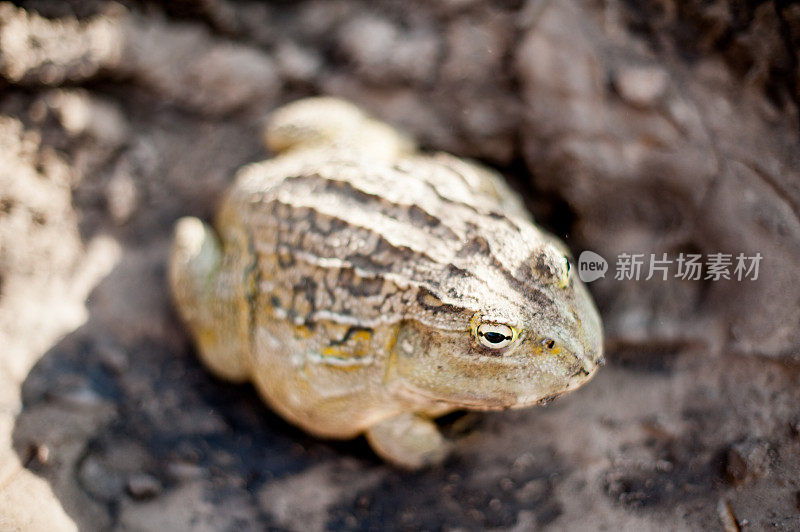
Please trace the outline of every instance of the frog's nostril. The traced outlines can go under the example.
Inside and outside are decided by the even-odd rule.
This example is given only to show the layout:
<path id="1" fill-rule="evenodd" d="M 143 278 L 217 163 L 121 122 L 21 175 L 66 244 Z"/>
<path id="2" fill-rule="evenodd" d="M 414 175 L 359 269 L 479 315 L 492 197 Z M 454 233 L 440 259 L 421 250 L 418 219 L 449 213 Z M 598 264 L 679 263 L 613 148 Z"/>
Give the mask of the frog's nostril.
<path id="1" fill-rule="evenodd" d="M 573 373 L 573 377 L 589 376 L 592 372 L 584 366 L 580 365 L 577 370 Z"/>

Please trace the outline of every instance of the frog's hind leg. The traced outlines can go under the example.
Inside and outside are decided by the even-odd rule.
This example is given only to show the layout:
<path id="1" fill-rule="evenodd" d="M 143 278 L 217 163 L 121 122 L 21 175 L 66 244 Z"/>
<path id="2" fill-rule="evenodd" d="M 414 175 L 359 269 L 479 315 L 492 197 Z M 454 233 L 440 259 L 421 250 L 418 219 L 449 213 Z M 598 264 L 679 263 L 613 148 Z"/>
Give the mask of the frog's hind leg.
<path id="1" fill-rule="evenodd" d="M 417 469 L 444 461 L 451 448 L 451 443 L 443 437 L 434 421 L 422 415 L 406 412 L 380 422 L 368 429 L 365 434 L 370 445 L 375 452 L 384 459 L 401 467 L 409 469 Z"/>
<path id="2" fill-rule="evenodd" d="M 386 124 L 370 117 L 353 104 L 344 100 L 332 97 L 314 97 L 300 100 L 281 107 L 274 112 L 266 127 L 264 138 L 266 146 L 275 153 L 282 153 L 326 149 L 333 151 L 338 155 L 360 156 L 387 161 L 392 161 L 415 150 L 415 144 L 410 138 Z"/>
<path id="3" fill-rule="evenodd" d="M 169 264 L 169 282 L 174 300 L 181 316 L 193 334 L 202 360 L 209 368 L 220 376 L 229 380 L 242 381 L 248 377 L 246 342 L 248 323 L 247 313 L 238 298 L 235 275 L 224 263 L 219 239 L 213 229 L 196 218 L 188 217 L 179 220 L 175 229 Z"/>

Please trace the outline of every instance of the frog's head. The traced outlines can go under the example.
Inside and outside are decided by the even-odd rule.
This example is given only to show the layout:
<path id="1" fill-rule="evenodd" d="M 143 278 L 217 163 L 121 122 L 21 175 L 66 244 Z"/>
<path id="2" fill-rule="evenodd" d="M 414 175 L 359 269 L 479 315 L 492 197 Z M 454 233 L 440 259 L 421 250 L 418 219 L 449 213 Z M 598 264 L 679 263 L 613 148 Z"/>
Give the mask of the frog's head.
<path id="1" fill-rule="evenodd" d="M 472 261 L 470 268 L 461 269 L 464 276 L 436 293 L 426 292 L 419 298 L 418 319 L 407 320 L 399 329 L 392 359 L 391 378 L 399 393 L 419 399 L 439 401 L 459 407 L 482 409 L 513 408 L 546 401 L 575 389 L 591 379 L 603 361 L 602 330 L 600 318 L 587 289 L 578 278 L 568 254 L 560 243 L 552 237 L 537 240 L 512 269 L 500 265 L 497 260 Z"/>

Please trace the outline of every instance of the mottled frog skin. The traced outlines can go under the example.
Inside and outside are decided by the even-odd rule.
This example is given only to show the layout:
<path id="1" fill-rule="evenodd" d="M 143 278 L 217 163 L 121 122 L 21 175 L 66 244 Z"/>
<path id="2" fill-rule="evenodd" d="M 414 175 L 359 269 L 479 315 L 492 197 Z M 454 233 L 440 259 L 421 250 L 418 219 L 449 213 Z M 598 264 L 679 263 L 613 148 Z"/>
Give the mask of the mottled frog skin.
<path id="1" fill-rule="evenodd" d="M 441 436 L 433 419 L 455 409 L 499 409 L 529 406 L 575 389 L 591 379 L 602 361 L 602 324 L 587 290 L 574 275 L 565 245 L 535 225 L 515 193 L 493 171 L 447 154 L 419 154 L 411 140 L 344 101 L 331 98 L 313 98 L 293 103 L 274 112 L 264 139 L 276 158 L 242 167 L 220 207 L 214 229 L 193 217 L 178 222 L 168 271 L 175 303 L 195 340 L 202 360 L 216 374 L 234 381 L 252 380 L 269 405 L 292 423 L 319 437 L 348 439 L 363 433 L 379 456 L 411 469 L 442 460 L 451 444 Z"/>

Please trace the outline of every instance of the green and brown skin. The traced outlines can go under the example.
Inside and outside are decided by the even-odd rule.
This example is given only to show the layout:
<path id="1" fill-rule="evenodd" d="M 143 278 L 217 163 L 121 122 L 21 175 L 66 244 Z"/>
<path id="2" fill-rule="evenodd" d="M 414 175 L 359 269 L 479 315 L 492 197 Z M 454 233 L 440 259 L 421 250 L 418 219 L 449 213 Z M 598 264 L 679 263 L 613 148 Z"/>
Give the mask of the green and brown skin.
<path id="1" fill-rule="evenodd" d="M 289 421 L 320 437 L 348 439 L 364 433 L 377 453 L 397 465 L 414 468 L 442 460 L 450 445 L 440 434 L 432 419 L 458 408 L 486 410 L 528 406 L 578 388 L 592 377 L 603 360 L 601 320 L 586 289 L 571 271 L 565 245 L 535 225 L 516 196 L 493 171 L 446 154 L 418 154 L 412 141 L 342 100 L 312 97 L 276 110 L 266 132 L 267 145 L 278 157 L 242 168 L 220 208 L 214 230 L 195 218 L 184 218 L 177 224 L 169 271 L 174 300 L 197 343 L 202 360 L 214 373 L 234 381 L 252 380 L 267 402 Z M 509 345 L 498 349 L 486 339 L 487 326 L 509 331 Z"/>

